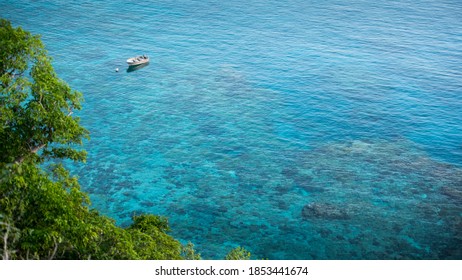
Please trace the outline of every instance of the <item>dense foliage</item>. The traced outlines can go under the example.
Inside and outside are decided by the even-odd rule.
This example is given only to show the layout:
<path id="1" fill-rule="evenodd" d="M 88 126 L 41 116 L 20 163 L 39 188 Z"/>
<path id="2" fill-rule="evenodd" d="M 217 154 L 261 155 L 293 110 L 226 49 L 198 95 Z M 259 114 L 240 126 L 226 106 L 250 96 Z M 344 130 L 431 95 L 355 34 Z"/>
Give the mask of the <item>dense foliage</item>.
<path id="1" fill-rule="evenodd" d="M 239 246 L 233 249 L 225 256 L 225 260 L 250 260 L 251 257 L 251 253 L 247 250 L 244 248 Z"/>

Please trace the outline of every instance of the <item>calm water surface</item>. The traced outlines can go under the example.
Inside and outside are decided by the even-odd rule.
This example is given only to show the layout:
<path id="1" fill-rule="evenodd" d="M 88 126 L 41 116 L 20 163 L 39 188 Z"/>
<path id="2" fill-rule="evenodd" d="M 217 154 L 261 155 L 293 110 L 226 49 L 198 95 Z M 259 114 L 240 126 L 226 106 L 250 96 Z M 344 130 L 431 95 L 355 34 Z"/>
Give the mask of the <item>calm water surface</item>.
<path id="1" fill-rule="evenodd" d="M 0 16 L 42 36 L 60 76 L 85 96 L 84 108 L 80 113 L 82 124 L 91 131 L 91 141 L 87 142 L 88 163 L 72 167 L 84 189 L 90 193 L 94 207 L 127 226 L 133 213 L 147 212 L 169 216 L 174 236 L 183 242 L 192 241 L 204 258 L 223 258 L 227 251 L 239 245 L 245 246 L 258 258 L 281 259 L 462 259 L 462 3 L 457 0 L 433 1 L 332 1 L 241 1 L 186 0 L 174 1 L 43 1 L 1 0 Z M 126 72 L 125 59 L 143 52 L 151 56 L 151 64 L 134 72 Z"/>

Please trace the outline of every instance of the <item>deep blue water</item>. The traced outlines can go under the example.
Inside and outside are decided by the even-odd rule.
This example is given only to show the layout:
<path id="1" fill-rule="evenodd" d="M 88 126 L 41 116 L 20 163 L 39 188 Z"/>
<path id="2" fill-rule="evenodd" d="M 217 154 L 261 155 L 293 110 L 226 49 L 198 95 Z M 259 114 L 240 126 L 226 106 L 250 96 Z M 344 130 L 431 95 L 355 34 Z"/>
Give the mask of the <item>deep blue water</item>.
<path id="1" fill-rule="evenodd" d="M 72 167 L 85 191 L 90 192 L 94 207 L 126 226 L 134 213 L 146 212 L 169 216 L 174 236 L 183 242 L 192 241 L 204 258 L 222 258 L 231 248 L 241 245 L 250 250 L 256 258 L 283 259 L 462 259 L 462 2 L 456 0 L 434 1 L 367 1 L 363 0 L 311 1 L 300 0 L 276 1 L 192 1 L 41 1 L 1 0 L 0 16 L 42 36 L 59 76 L 85 95 L 84 109 L 79 113 L 83 125 L 91 131 L 91 140 L 85 144 L 89 162 Z M 133 72 L 126 72 L 125 59 L 144 52 L 152 57 L 148 66 Z"/>

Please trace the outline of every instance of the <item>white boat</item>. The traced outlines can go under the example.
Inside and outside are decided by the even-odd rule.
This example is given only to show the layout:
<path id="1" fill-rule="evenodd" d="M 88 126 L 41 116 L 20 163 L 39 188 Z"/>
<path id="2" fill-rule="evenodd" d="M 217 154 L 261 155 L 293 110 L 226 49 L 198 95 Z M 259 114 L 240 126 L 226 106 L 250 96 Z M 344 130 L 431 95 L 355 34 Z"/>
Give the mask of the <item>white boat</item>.
<path id="1" fill-rule="evenodd" d="M 149 57 L 146 55 L 141 55 L 127 59 L 126 63 L 127 62 L 129 66 L 135 66 L 147 63 L 149 62 Z"/>

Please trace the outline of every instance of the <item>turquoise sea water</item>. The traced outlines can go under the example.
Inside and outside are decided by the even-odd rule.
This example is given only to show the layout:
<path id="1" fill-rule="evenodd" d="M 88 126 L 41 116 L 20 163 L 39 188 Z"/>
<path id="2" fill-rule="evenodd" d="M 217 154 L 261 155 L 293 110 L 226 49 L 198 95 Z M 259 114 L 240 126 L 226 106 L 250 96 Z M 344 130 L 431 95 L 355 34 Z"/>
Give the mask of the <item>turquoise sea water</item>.
<path id="1" fill-rule="evenodd" d="M 42 36 L 60 77 L 85 95 L 84 109 L 79 113 L 83 125 L 91 131 L 91 140 L 85 144 L 89 162 L 72 167 L 86 192 L 90 192 L 94 207 L 126 226 L 134 213 L 147 212 L 169 216 L 174 236 L 183 242 L 192 241 L 204 258 L 222 258 L 232 248 L 242 244 L 258 258 L 283 259 L 462 259 L 462 3 L 457 0 L 431 1 L 366 1 L 357 0 L 301 1 L 241 1 L 186 0 L 174 1 L 16 1 L 1 0 L 0 16 Z M 125 62 L 128 57 L 145 53 L 151 56 L 151 64 L 137 71 L 127 72 Z"/>

